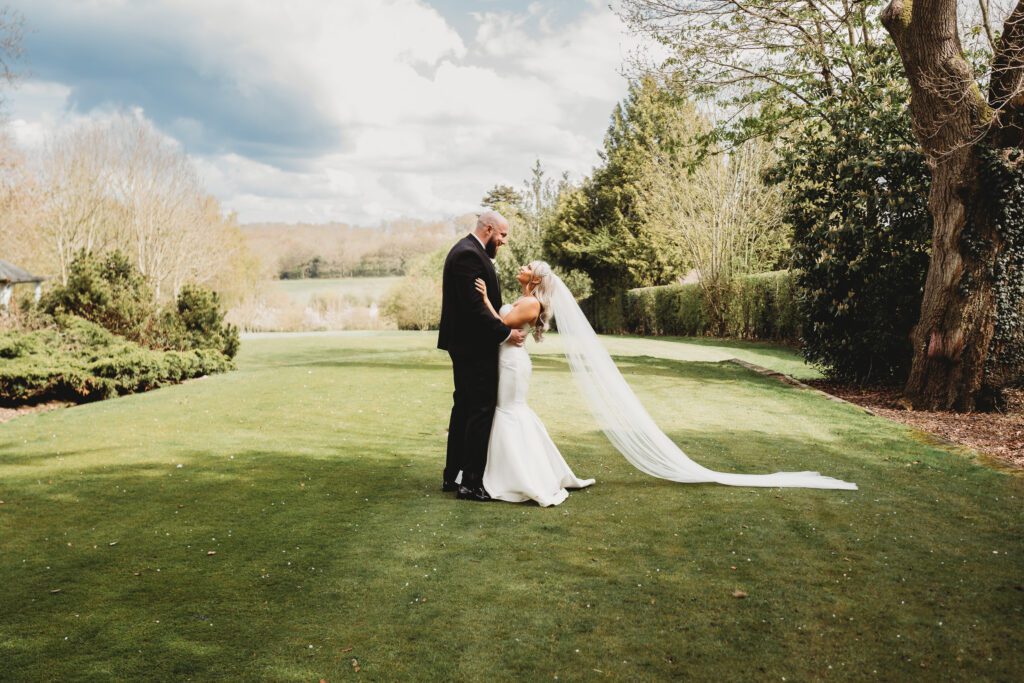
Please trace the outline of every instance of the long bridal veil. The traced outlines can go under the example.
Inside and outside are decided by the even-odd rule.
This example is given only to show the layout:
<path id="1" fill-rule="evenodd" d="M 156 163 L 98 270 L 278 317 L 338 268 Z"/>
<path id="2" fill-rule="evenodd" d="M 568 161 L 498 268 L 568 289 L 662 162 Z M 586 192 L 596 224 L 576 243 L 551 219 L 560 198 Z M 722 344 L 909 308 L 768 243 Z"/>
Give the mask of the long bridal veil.
<path id="1" fill-rule="evenodd" d="M 774 487 L 794 487 L 828 489 L 857 489 L 856 484 L 821 475 L 816 472 L 781 472 L 759 475 L 715 472 L 694 462 L 661 431 L 639 401 L 605 349 L 569 290 L 561 280 L 552 274 L 553 283 L 550 306 L 573 376 L 604 433 L 625 458 L 638 469 L 652 476 L 681 483 L 699 483 L 710 482 L 733 486 Z"/>

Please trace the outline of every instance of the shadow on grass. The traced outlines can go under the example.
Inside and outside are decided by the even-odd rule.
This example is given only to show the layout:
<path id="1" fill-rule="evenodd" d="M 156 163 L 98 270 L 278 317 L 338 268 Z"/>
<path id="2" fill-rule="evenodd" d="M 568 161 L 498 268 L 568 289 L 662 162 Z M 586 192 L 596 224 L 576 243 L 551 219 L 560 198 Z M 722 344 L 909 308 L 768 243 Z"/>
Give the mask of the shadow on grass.
<path id="1" fill-rule="evenodd" d="M 951 676 L 1009 678 L 1020 664 L 1022 593 L 1014 590 L 1022 544 L 1019 483 L 934 449 L 865 434 L 827 445 L 749 430 L 676 431 L 670 434 L 707 467 L 749 472 L 813 468 L 860 483 L 861 492 L 735 488 L 662 482 L 632 470 L 598 433 L 581 433 L 562 450 L 578 474 L 599 479 L 558 508 L 460 502 L 436 491 L 442 458 L 433 438 L 396 434 L 394 444 L 323 448 L 323 457 L 303 457 L 276 450 L 180 453 L 184 466 L 115 463 L 36 477 L 5 478 L 0 520 L 3 537 L 0 655 L 14 680 L 88 677 L 313 680 L 349 674 L 354 656 L 371 678 L 429 680 L 478 677 L 488 671 L 529 678 L 579 671 L 577 649 L 587 653 L 587 667 L 654 678 L 783 675 L 812 679 L 840 661 L 860 672 L 868 665 L 901 677 L 919 671 L 922 662 Z M 751 595 L 745 602 L 730 597 L 738 586 Z M 756 659 L 733 656 L 757 650 Z"/>
<path id="2" fill-rule="evenodd" d="M 830 676 L 907 678 L 939 670 L 944 678 L 1012 680 L 1022 668 L 1024 592 L 1018 590 L 1024 533 L 1020 511 L 1023 484 L 866 418 L 829 427 L 830 441 L 759 431 L 756 424 L 668 432 L 697 462 L 715 469 L 753 473 L 811 469 L 859 483 L 860 492 L 685 485 L 654 479 L 631 468 L 599 432 L 578 430 L 571 420 L 551 433 L 577 474 L 599 480 L 558 508 L 461 502 L 438 491 L 444 439 L 432 421 L 364 422 L 343 447 L 318 419 L 295 423 L 279 439 L 257 434 L 243 447 L 215 449 L 195 435 L 187 449 L 89 449 L 39 454 L 40 444 L 4 443 L 24 456 L 5 454 L 0 511 L 0 615 L 0 657 L 11 680 L 103 679 L 142 680 L 333 680 L 353 674 L 352 658 L 372 680 L 443 680 L 584 678 L 594 669 L 617 679 L 822 679 Z M 394 371 L 451 372 L 444 354 L 340 354 L 332 350 L 295 363 L 388 371 L 369 376 L 379 392 L 414 391 L 419 378 Z M 732 364 L 693 363 L 621 356 L 626 375 L 654 375 L 686 381 L 777 387 L 774 382 Z M 568 366 L 561 358 L 534 357 L 537 372 L 568 380 Z M 239 411 L 239 393 L 226 393 L 221 420 Z M 823 408 L 845 416 L 846 410 L 821 400 Z"/>
<path id="3" fill-rule="evenodd" d="M 950 494 L 945 472 L 877 462 L 859 473 L 872 491 L 838 492 L 681 485 L 648 478 L 610 456 L 594 434 L 582 436 L 587 448 L 573 450 L 574 468 L 600 480 L 595 488 L 574 493 L 561 508 L 462 503 L 435 491 L 439 462 L 416 462 L 379 452 L 360 458 L 342 450 L 322 460 L 261 451 L 194 455 L 185 468 L 129 467 L 9 486 L 1 513 L 5 542 L 0 646 L 7 674 L 17 679 L 66 677 L 306 679 L 341 675 L 355 656 L 371 677 L 417 679 L 473 677 L 479 668 L 536 678 L 584 649 L 590 664 L 626 675 L 638 668 L 651 676 L 779 673 L 808 678 L 837 661 L 883 666 L 894 675 L 916 671 L 921 660 L 950 673 L 1000 675 L 1012 672 L 1021 634 L 1012 624 L 1024 601 L 1011 590 L 1016 565 L 991 556 L 990 546 L 1020 553 L 1020 521 L 1015 504 L 990 504 L 993 493 L 1013 493 L 993 478 Z M 773 439 L 748 444 L 752 453 L 770 445 L 799 461 L 808 444 Z M 729 434 L 680 435 L 709 444 L 730 442 Z M 752 596 L 741 604 L 730 596 L 738 585 Z M 856 463 L 830 450 L 830 466 Z M 720 658 L 756 649 L 758 658 Z M 825 637 L 807 637 L 800 625 Z M 967 570 L 971 586 L 958 583 Z"/>

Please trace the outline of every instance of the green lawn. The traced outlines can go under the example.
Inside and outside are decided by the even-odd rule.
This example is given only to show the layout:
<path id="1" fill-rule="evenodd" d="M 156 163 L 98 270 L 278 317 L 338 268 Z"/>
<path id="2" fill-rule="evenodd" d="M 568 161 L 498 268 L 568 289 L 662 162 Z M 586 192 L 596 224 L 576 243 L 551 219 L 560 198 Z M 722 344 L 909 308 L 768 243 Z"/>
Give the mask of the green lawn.
<path id="1" fill-rule="evenodd" d="M 239 371 L 145 394 L 17 419 L 0 427 L 0 680 L 343 680 L 667 680 L 1019 680 L 1024 673 L 1024 481 L 934 444 L 902 427 L 719 360 L 733 354 L 780 369 L 800 366 L 788 352 L 765 346 L 620 338 L 608 341 L 629 380 L 661 426 L 696 460 L 715 469 L 749 472 L 813 469 L 860 484 L 857 492 L 684 485 L 655 480 L 632 469 L 595 428 L 551 339 L 536 359 L 531 402 L 576 472 L 599 482 L 556 508 L 460 502 L 438 491 L 452 379 L 446 356 L 432 349 L 435 335 L 392 332 L 262 337 L 243 341 Z"/>

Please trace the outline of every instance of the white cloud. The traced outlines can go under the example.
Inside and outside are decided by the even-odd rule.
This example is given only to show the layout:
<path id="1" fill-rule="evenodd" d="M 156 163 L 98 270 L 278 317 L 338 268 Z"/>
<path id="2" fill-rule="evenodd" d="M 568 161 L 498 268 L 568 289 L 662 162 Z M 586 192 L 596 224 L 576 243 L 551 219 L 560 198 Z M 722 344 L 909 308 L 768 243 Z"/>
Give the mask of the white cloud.
<path id="1" fill-rule="evenodd" d="M 625 93 L 625 80 L 618 74 L 623 58 L 636 44 L 616 16 L 595 0 L 571 18 L 559 13 L 564 4 L 535 2 L 522 12 L 494 11 L 475 14 L 476 33 L 461 37 L 438 11 L 421 0 L 362 1 L 298 0 L 288 3 L 253 3 L 246 0 L 185 0 L 158 2 L 24 0 L 21 10 L 44 38 L 30 60 L 44 62 L 45 78 L 29 81 L 11 95 L 11 128 L 24 145 L 38 144 L 48 130 L 121 107 L 143 107 L 146 115 L 191 153 L 211 191 L 244 220 L 337 220 L 363 223 L 401 215 L 429 217 L 473 210 L 483 193 L 495 183 L 518 184 L 538 156 L 554 175 L 566 170 L 577 177 L 593 167 L 611 108 Z M 85 31 L 96 35 L 65 57 L 54 46 Z"/>

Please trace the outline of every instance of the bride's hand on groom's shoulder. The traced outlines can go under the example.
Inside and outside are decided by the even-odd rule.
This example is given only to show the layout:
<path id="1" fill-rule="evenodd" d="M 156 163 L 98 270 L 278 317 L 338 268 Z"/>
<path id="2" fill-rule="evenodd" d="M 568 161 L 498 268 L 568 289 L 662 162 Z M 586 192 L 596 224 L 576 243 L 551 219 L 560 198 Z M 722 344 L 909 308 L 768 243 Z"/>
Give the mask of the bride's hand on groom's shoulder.
<path id="1" fill-rule="evenodd" d="M 483 279 L 477 278 L 475 281 L 475 287 L 478 292 L 486 299 L 487 295 L 487 289 L 486 284 Z"/>

